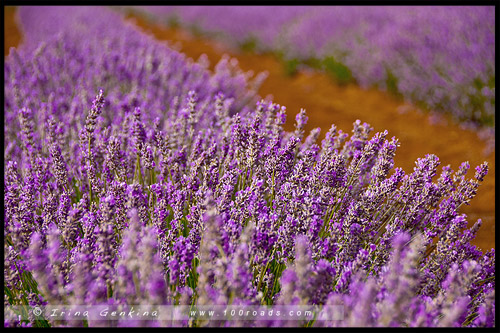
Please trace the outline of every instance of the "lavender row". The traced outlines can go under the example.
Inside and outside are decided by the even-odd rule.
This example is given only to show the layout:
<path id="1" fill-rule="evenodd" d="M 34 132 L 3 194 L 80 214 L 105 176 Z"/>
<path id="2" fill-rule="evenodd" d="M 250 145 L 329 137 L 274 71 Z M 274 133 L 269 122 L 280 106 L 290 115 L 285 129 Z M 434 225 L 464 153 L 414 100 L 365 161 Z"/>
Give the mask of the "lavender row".
<path id="1" fill-rule="evenodd" d="M 83 106 L 90 104 L 98 89 L 106 89 L 108 99 L 116 106 L 103 115 L 108 123 L 121 121 L 120 111 L 125 110 L 128 118 L 132 117 L 133 107 L 140 107 L 150 110 L 144 116 L 151 121 L 171 111 L 176 113 L 186 106 L 185 101 L 189 90 L 196 90 L 198 100 L 201 105 L 212 103 L 217 92 L 223 92 L 232 105 L 228 106 L 230 115 L 236 112 L 246 113 L 248 105 L 256 101 L 256 92 L 265 76 L 264 72 L 252 78 L 253 73 L 239 70 L 236 59 L 223 58 L 216 66 L 214 75 L 209 75 L 207 57 L 202 57 L 196 62 L 162 44 L 154 42 L 151 37 L 139 33 L 130 25 L 123 25 L 121 16 L 108 11 L 89 7 L 78 9 L 71 7 L 62 7 L 58 9 L 30 8 L 21 7 L 19 13 L 25 38 L 24 53 L 13 52 L 11 60 L 5 67 L 6 97 L 6 110 L 15 111 L 23 106 L 36 110 L 34 122 L 41 125 L 52 111 L 58 116 L 64 116 L 68 124 L 75 124 L 78 132 L 81 115 L 84 111 Z M 5 128 L 5 136 L 17 133 L 19 126 L 9 126 Z M 14 124 L 15 112 L 6 112 L 6 124 Z M 39 57 L 24 66 L 25 59 L 23 55 Z M 19 152 L 13 141 L 7 148 L 7 157 L 12 149 Z"/>
<path id="2" fill-rule="evenodd" d="M 494 8 L 485 6 L 469 7 L 421 6 L 417 7 L 313 6 L 259 6 L 209 7 L 197 6 L 139 7 L 134 9 L 147 13 L 151 18 L 165 22 L 177 21 L 184 25 L 195 26 L 198 30 L 218 33 L 220 37 L 238 44 L 255 43 L 260 51 L 277 51 L 292 63 L 297 60 L 309 62 L 314 59 L 326 59 L 325 65 L 343 79 L 348 79 L 351 74 L 362 87 L 376 86 L 396 92 L 411 100 L 433 110 L 450 113 L 453 117 L 473 127 L 479 125 L 494 126 L 495 93 Z"/>
<path id="3" fill-rule="evenodd" d="M 431 154 L 418 160 L 412 174 L 406 174 L 392 162 L 399 142 L 385 131 L 372 135 L 370 125 L 357 121 L 350 136 L 333 125 L 322 142 L 318 144 L 319 128 L 305 134 L 306 111 L 298 113 L 295 132 L 283 131 L 287 108 L 271 102 L 252 103 L 247 76 L 236 69 L 212 73 L 130 27 L 104 8 L 25 8 L 19 9 L 27 44 L 5 60 L 5 189 L 4 250 L 5 304 L 39 306 L 76 304 L 122 306 L 133 304 L 158 305 L 314 305 L 322 308 L 323 318 L 301 323 L 276 320 L 248 322 L 234 321 L 68 321 L 51 319 L 22 321 L 12 312 L 6 314 L 5 325 L 66 326 L 127 326 L 131 325 L 178 326 L 236 325 L 417 326 L 494 326 L 494 249 L 484 254 L 470 243 L 481 224 L 480 219 L 468 230 L 466 217 L 457 210 L 473 198 L 488 170 L 486 163 L 477 167 L 472 179 L 465 178 L 470 165 L 465 161 L 455 173 L 448 165 L 439 169 L 439 159 Z M 340 305 L 345 309 L 345 320 L 332 321 L 328 314 Z"/>

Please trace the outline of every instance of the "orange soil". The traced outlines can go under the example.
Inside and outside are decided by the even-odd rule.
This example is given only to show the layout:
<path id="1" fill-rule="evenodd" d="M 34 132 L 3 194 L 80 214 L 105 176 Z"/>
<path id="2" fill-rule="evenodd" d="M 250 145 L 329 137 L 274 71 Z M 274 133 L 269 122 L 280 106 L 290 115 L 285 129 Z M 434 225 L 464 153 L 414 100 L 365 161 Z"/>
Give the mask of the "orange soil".
<path id="1" fill-rule="evenodd" d="M 269 54 L 259 55 L 248 53 L 242 53 L 212 40 L 196 37 L 181 29 L 173 29 L 149 23 L 139 17 L 127 17 L 145 31 L 151 33 L 159 40 L 168 40 L 170 45 L 177 42 L 181 51 L 195 60 L 202 54 L 206 54 L 211 64 L 211 70 L 224 53 L 238 59 L 240 67 L 244 70 L 252 70 L 256 73 L 266 70 L 269 75 L 259 91 L 260 96 L 272 95 L 275 102 L 287 106 L 288 117 L 285 129 L 293 130 L 295 116 L 301 108 L 305 108 L 309 119 L 306 131 L 320 126 L 322 132 L 321 139 L 333 123 L 345 132 L 351 132 L 353 122 L 357 119 L 370 124 L 376 132 L 387 129 L 390 135 L 399 138 L 401 145 L 396 154 L 395 165 L 401 167 L 407 172 L 412 172 L 415 160 L 429 153 L 437 154 L 443 166 L 449 164 L 456 171 L 463 160 L 471 163 L 470 177 L 473 177 L 474 167 L 486 160 L 490 167 L 489 173 L 469 206 L 464 207 L 460 211 L 468 215 L 469 226 L 479 218 L 483 220 L 483 225 L 473 243 L 483 250 L 488 250 L 495 247 L 495 151 L 487 156 L 482 154 L 485 144 L 472 132 L 461 129 L 444 116 L 439 124 L 431 124 L 427 116 L 413 107 L 383 92 L 373 89 L 364 90 L 353 84 L 342 86 L 335 84 L 331 78 L 324 74 L 316 72 L 300 72 L 292 77 L 286 75 L 283 66 L 275 56 Z M 398 111 L 401 107 L 407 110 L 403 115 Z M 20 39 L 12 41 L 11 45 L 16 46 Z"/>
<path id="2" fill-rule="evenodd" d="M 15 7 L 10 6 L 6 6 L 4 9 L 4 56 L 8 56 L 10 47 L 15 47 L 21 43 L 22 38 L 21 34 L 17 28 L 15 17 Z"/>

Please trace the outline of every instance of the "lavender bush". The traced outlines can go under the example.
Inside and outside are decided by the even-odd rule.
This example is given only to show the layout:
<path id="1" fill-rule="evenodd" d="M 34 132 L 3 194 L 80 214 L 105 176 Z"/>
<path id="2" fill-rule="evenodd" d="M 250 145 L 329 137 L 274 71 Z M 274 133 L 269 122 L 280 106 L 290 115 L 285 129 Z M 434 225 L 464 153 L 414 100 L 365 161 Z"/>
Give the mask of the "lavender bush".
<path id="1" fill-rule="evenodd" d="M 413 174 L 406 174 L 392 162 L 399 142 L 385 131 L 372 135 L 370 125 L 356 121 L 351 136 L 333 126 L 318 145 L 319 129 L 304 134 L 307 117 L 304 110 L 297 115 L 295 132 L 283 131 L 287 108 L 271 102 L 253 102 L 256 82 L 224 58 L 214 73 L 123 23 L 117 15 L 102 8 L 19 8 L 27 43 L 18 52 L 13 49 L 5 64 L 5 209 L 4 228 L 5 326 L 127 326 L 131 325 L 180 326 L 231 325 L 378 326 L 494 326 L 495 249 L 484 254 L 470 243 L 481 224 L 480 219 L 468 230 L 466 216 L 458 213 L 459 207 L 472 199 L 489 168 L 486 163 L 478 166 L 472 179 L 465 178 L 470 164 L 465 161 L 455 173 L 448 165 L 439 170 L 439 159 L 432 153 L 416 161 Z M 21 316 L 11 308 L 16 305 L 43 306 L 76 304 L 122 306 L 133 304 L 192 306 L 316 306 L 319 316 L 306 322 L 271 320 L 241 322 L 194 319 L 180 321 L 82 320 L 57 320 L 32 313 Z M 339 305 L 344 309 L 342 320 L 332 320 L 332 314 Z"/>
<path id="2" fill-rule="evenodd" d="M 149 18 L 166 22 L 175 22 L 188 26 L 195 26 L 198 31 L 206 31 L 245 47 L 251 46 L 262 51 L 274 51 L 284 56 L 288 65 L 294 67 L 302 62 L 318 65 L 331 72 L 341 81 L 348 81 L 353 78 L 363 87 L 376 86 L 402 95 L 411 101 L 436 111 L 446 112 L 469 127 L 485 126 L 493 139 L 495 95 L 494 7 L 472 7 L 420 6 L 416 7 L 396 6 L 391 7 L 373 6 L 285 6 L 281 7 L 259 6 L 246 7 L 242 6 L 182 6 L 154 7 L 140 6 L 133 9 L 146 14 Z"/>

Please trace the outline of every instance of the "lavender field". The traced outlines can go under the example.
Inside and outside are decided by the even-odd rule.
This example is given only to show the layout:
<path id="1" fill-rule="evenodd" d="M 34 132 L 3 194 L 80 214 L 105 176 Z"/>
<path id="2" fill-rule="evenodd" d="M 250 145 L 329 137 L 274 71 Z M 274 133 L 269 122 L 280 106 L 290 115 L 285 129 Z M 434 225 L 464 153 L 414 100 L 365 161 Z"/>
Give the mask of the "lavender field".
<path id="1" fill-rule="evenodd" d="M 180 24 L 247 49 L 251 48 L 261 52 L 275 52 L 281 56 L 290 70 L 301 64 L 319 67 L 334 75 L 338 81 L 347 82 L 354 80 L 363 87 L 376 86 L 402 96 L 424 107 L 448 114 L 465 126 L 479 130 L 492 139 L 495 114 L 495 22 L 494 7 L 434 6 L 388 6 L 233 6 L 171 6 L 167 7 L 139 6 L 132 9 L 147 15 L 149 19 L 166 24 Z"/>
<path id="2" fill-rule="evenodd" d="M 484 252 L 471 243 L 482 224 L 480 218 L 468 229 L 469 218 L 458 210 L 474 198 L 489 170 L 488 163 L 472 166 L 465 160 L 456 171 L 431 153 L 415 161 L 413 172 L 407 174 L 393 162 L 400 141 L 360 120 L 344 131 L 332 124 L 324 139 L 319 141 L 319 130 L 304 131 L 309 117 L 304 109 L 295 118 L 295 131 L 284 131 L 287 108 L 257 95 L 266 75 L 242 71 L 231 58 L 222 58 L 212 72 L 205 57 L 194 61 L 125 21 L 121 12 L 103 7 L 18 7 L 18 16 L 24 43 L 5 57 L 4 145 L 4 292 L 4 327 L 170 326 L 193 327 L 217 326 L 438 327 L 495 327 L 495 249 Z M 327 57 L 331 51 L 327 37 L 306 41 L 316 44 L 298 47 L 302 29 L 309 29 L 301 7 L 285 9 L 272 21 L 254 12 L 262 21 L 240 21 L 241 26 L 210 18 L 198 22 L 207 29 L 230 31 L 235 40 L 246 40 L 252 23 L 262 28 L 262 47 L 277 47 L 289 57 Z M 480 113 L 494 118 L 494 87 L 487 86 L 495 63 L 488 50 L 481 53 L 483 69 L 472 69 L 482 79 Z M 291 44 L 280 44 L 267 32 L 287 24 L 302 27 L 286 39 Z M 448 96 L 456 117 L 477 123 L 466 102 L 457 104 Z M 185 7 L 186 19 L 199 17 L 196 7 Z M 417 84 L 419 79 L 401 75 L 401 83 Z M 216 319 L 199 311 L 213 309 L 221 316 Z M 453 92 L 465 74 L 457 69 Z M 368 75 L 366 84 L 377 81 Z M 471 10 L 470 22 L 477 16 Z"/>

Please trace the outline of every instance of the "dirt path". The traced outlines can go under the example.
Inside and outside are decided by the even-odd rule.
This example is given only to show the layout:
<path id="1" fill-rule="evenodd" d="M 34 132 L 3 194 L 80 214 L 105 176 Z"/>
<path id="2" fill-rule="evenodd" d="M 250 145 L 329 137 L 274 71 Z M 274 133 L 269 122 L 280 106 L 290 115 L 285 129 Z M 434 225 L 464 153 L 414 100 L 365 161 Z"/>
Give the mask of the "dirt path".
<path id="1" fill-rule="evenodd" d="M 262 96 L 272 95 L 275 102 L 287 106 L 288 114 L 286 129 L 292 130 L 296 113 L 302 108 L 306 108 L 309 119 L 306 131 L 319 126 L 322 130 L 322 138 L 333 122 L 342 130 L 350 133 L 354 120 L 359 119 L 372 125 L 375 132 L 387 129 L 390 135 L 399 138 L 401 145 L 396 154 L 396 166 L 400 166 L 407 172 L 411 172 L 417 158 L 422 157 L 429 153 L 434 153 L 440 158 L 442 165 L 450 164 L 455 171 L 462 162 L 467 160 L 471 163 L 470 177 L 472 177 L 475 167 L 486 160 L 490 166 L 490 172 L 470 205 L 461 210 L 468 215 L 470 226 L 479 218 L 483 219 L 483 224 L 474 243 L 483 250 L 488 250 L 495 246 L 495 152 L 485 157 L 482 153 L 485 144 L 472 132 L 463 130 L 444 118 L 444 123 L 430 124 L 427 116 L 389 95 L 374 89 L 364 90 L 355 85 L 340 86 L 333 83 L 329 76 L 319 73 L 312 73 L 301 72 L 292 78 L 286 75 L 280 62 L 272 55 L 259 55 L 238 52 L 218 43 L 193 36 L 183 30 L 166 28 L 161 26 L 149 24 L 140 18 L 134 17 L 136 24 L 144 30 L 151 33 L 159 40 L 167 40 L 179 43 L 180 50 L 188 56 L 196 59 L 202 54 L 207 54 L 212 69 L 224 53 L 237 58 L 242 69 L 256 72 L 267 71 L 269 75 L 258 93 Z M 403 115 L 399 110 L 402 108 L 407 110 Z"/>
<path id="2" fill-rule="evenodd" d="M 21 34 L 17 28 L 15 20 L 15 11 L 16 11 L 15 7 L 10 6 L 6 6 L 4 9 L 4 56 L 8 56 L 10 47 L 15 47 L 20 44 L 22 39 Z"/>

